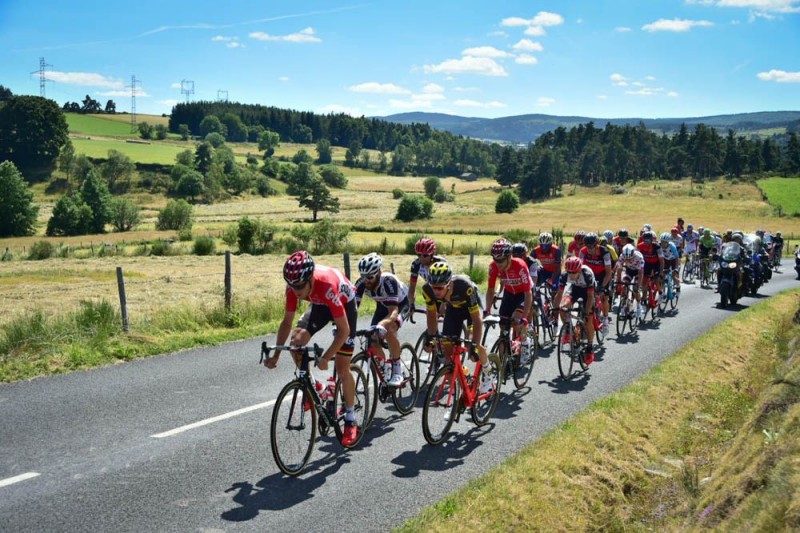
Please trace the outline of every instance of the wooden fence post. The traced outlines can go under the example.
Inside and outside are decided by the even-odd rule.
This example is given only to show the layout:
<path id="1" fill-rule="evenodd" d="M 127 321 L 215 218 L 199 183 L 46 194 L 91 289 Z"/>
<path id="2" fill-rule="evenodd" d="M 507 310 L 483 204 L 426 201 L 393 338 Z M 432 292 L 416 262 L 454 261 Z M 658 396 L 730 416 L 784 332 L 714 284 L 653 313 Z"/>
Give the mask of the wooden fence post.
<path id="1" fill-rule="evenodd" d="M 349 252 L 344 252 L 343 256 L 344 268 L 345 274 L 348 279 L 351 279 L 350 275 L 351 271 L 350 266 L 350 256 Z"/>
<path id="2" fill-rule="evenodd" d="M 471 251 L 470 253 L 469 268 L 470 272 L 472 271 L 474 262 L 474 251 Z"/>
<path id="3" fill-rule="evenodd" d="M 230 251 L 225 251 L 225 272 L 224 276 L 225 294 L 225 309 L 226 313 L 230 313 L 231 301 L 232 290 L 231 271 L 231 258 Z"/>
<path id="4" fill-rule="evenodd" d="M 121 311 L 123 331 L 126 333 L 129 331 L 129 325 L 127 311 L 127 306 L 126 297 L 123 274 L 121 266 L 116 268 L 117 275 L 118 287 Z"/>

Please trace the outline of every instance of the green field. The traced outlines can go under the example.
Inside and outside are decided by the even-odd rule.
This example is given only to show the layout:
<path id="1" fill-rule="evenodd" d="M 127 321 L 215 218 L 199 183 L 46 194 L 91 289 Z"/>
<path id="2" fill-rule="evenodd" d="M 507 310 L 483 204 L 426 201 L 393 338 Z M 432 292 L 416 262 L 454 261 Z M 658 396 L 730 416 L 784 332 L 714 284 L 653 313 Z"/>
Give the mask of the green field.
<path id="1" fill-rule="evenodd" d="M 65 113 L 70 133 L 77 134 L 102 136 L 134 138 L 138 137 L 138 133 L 132 133 L 130 126 L 130 115 L 127 122 L 111 119 L 106 116 L 100 115 L 87 115 L 71 113 Z"/>
<path id="2" fill-rule="evenodd" d="M 779 209 L 782 214 L 791 216 L 800 215 L 800 179 L 796 178 L 789 178 L 771 177 L 773 178 L 762 179 L 756 183 L 766 197 L 769 203 Z"/>
<path id="3" fill-rule="evenodd" d="M 150 144 L 130 143 L 122 139 L 97 139 L 74 137 L 71 140 L 75 149 L 76 153 L 83 154 L 93 158 L 106 158 L 109 149 L 114 149 L 125 154 L 135 162 L 144 163 L 174 164 L 176 155 L 186 149 L 194 149 L 194 145 L 186 143 L 182 144 L 167 143 L 163 141 L 151 141 Z"/>

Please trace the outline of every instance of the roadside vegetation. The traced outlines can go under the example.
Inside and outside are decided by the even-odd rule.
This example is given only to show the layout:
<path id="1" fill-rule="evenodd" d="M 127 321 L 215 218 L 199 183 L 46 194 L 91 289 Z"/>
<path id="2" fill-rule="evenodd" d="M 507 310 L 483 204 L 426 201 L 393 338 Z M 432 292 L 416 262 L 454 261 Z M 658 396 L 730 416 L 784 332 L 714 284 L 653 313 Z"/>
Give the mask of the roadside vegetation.
<path id="1" fill-rule="evenodd" d="M 722 531 L 796 531 L 800 526 L 800 392 L 800 290 L 777 295 L 734 316 L 673 355 L 632 384 L 595 403 L 483 477 L 427 508 L 398 531 L 452 531 L 456 529 L 511 531 L 691 531 L 712 529 Z"/>
<path id="2" fill-rule="evenodd" d="M 775 212 L 778 216 L 783 216 L 800 217 L 800 181 L 796 180 L 789 180 L 773 177 L 764 179 L 757 180 L 757 185 L 762 192 L 764 199 L 774 206 Z"/>

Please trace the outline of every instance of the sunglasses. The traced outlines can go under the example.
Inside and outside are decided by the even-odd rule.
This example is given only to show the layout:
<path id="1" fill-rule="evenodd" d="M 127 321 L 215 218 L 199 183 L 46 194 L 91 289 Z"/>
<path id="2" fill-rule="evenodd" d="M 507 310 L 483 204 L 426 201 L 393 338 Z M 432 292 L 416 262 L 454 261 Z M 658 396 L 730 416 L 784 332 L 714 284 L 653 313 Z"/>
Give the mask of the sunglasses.
<path id="1" fill-rule="evenodd" d="M 509 258 L 504 256 L 505 257 L 493 257 L 493 261 L 496 263 L 502 263 L 506 262 Z"/>
<path id="2" fill-rule="evenodd" d="M 288 283 L 289 287 L 296 291 L 299 291 L 303 289 L 308 285 L 309 281 L 306 281 L 296 284 Z"/>
<path id="3" fill-rule="evenodd" d="M 446 289 L 447 287 L 447 285 L 431 285 L 431 289 L 436 292 L 442 291 Z"/>
<path id="4" fill-rule="evenodd" d="M 363 278 L 368 281 L 372 281 L 379 277 L 379 274 L 373 274 L 371 275 L 364 275 Z"/>
<path id="5" fill-rule="evenodd" d="M 432 256 L 432 254 L 417 254 L 417 257 L 422 258 L 428 258 Z"/>

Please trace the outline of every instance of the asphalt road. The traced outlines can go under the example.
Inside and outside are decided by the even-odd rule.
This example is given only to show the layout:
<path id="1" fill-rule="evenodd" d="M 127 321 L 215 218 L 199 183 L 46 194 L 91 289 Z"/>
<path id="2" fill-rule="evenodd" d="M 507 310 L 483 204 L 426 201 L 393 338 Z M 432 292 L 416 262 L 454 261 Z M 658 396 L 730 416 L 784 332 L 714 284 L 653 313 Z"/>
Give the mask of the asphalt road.
<path id="1" fill-rule="evenodd" d="M 745 297 L 737 307 L 721 310 L 712 291 L 688 286 L 683 292 L 677 312 L 641 329 L 637 342 L 618 342 L 613 331 L 588 373 L 570 383 L 559 380 L 555 351 L 542 353 L 527 388 L 511 393 L 514 383 L 508 382 L 494 421 L 478 429 L 465 417 L 454 427 L 455 433 L 443 446 L 429 447 L 422 437 L 420 408 L 403 418 L 396 415 L 390 405 L 379 405 L 374 423 L 358 449 L 346 453 L 332 437 L 320 438 L 307 471 L 297 478 L 284 478 L 273 462 L 268 441 L 272 401 L 293 374 L 289 356 L 282 357 L 278 369 L 269 371 L 258 365 L 260 338 L 210 348 L 192 350 L 81 372 L 0 386 L 0 531 L 311 531 L 386 531 L 491 468 L 599 398 L 631 382 L 676 349 L 757 299 Z M 798 285 L 789 266 L 760 291 L 765 296 Z M 422 325 L 404 326 L 407 339 L 417 338 Z M 323 331 L 317 337 L 323 341 L 329 338 Z"/>

